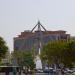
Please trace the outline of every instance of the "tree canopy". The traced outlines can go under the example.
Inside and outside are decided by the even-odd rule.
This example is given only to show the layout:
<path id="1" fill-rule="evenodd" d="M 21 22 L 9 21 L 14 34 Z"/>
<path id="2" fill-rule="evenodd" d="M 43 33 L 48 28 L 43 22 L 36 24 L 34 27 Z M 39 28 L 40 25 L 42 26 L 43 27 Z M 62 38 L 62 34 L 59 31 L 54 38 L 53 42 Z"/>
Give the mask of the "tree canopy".
<path id="1" fill-rule="evenodd" d="M 7 50 L 8 52 L 8 47 L 7 47 L 5 42 L 3 38 L 1 36 L 0 38 L 0 60 L 5 57 Z"/>
<path id="2" fill-rule="evenodd" d="M 56 63 L 60 64 L 62 63 L 65 65 L 63 66 L 68 66 L 69 67 L 73 65 L 74 62 L 75 64 L 75 42 L 69 41 L 70 42 L 62 41 L 53 41 L 51 42 L 50 42 L 46 45 L 44 46 L 41 52 L 41 57 L 42 61 L 43 61 L 49 64 Z"/>
<path id="3" fill-rule="evenodd" d="M 27 68 L 33 69 L 35 67 L 34 60 L 32 53 L 28 51 L 29 52 L 25 51 L 14 51 L 14 54 L 13 54 L 17 61 L 17 64 L 20 66 L 25 66 Z"/>

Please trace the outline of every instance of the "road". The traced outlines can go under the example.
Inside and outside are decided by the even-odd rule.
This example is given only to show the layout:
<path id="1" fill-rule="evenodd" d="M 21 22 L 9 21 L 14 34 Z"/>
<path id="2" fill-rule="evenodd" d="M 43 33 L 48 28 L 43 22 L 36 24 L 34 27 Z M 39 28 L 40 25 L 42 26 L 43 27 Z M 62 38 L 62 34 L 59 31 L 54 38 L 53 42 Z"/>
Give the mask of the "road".
<path id="1" fill-rule="evenodd" d="M 54 75 L 56 74 L 44 73 L 36 73 L 32 74 L 28 74 L 31 75 Z M 21 75 L 26 75 L 22 73 Z"/>
<path id="2" fill-rule="evenodd" d="M 32 75 L 49 75 L 51 74 L 43 73 L 36 73 L 34 74 Z M 0 73 L 0 75 L 5 75 L 5 73 Z M 13 75 L 11 72 L 9 75 Z M 21 75 L 26 75 L 22 73 Z M 31 75 L 30 73 L 29 75 Z M 18 74 L 17 73 L 17 75 L 18 75 Z"/>
<path id="3" fill-rule="evenodd" d="M 37 73 L 34 75 L 50 75 L 47 73 Z"/>

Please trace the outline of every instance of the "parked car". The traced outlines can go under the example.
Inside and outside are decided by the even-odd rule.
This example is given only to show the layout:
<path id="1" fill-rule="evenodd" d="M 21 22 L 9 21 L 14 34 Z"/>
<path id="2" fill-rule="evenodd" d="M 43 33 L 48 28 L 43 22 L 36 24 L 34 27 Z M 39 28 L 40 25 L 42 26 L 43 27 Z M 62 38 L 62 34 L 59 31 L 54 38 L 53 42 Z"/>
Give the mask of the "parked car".
<path id="1" fill-rule="evenodd" d="M 73 73 L 73 70 L 72 70 L 68 68 L 67 68 L 63 71 L 66 73 Z"/>
<path id="2" fill-rule="evenodd" d="M 43 72 L 46 73 L 54 73 L 53 68 L 48 68 L 50 69 L 44 69 Z"/>
<path id="3" fill-rule="evenodd" d="M 41 69 L 36 69 L 35 72 L 39 73 L 43 73 L 43 70 Z"/>

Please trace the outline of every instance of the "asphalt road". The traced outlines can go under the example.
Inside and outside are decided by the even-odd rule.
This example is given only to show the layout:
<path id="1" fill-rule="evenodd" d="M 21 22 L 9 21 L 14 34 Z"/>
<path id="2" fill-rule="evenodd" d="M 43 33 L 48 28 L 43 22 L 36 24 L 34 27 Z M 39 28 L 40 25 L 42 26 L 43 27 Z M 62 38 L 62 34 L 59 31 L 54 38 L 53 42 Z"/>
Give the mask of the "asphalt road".
<path id="1" fill-rule="evenodd" d="M 50 75 L 52 74 L 42 73 L 36 73 L 34 74 L 32 75 Z M 24 75 L 23 73 L 22 75 Z M 30 73 L 29 75 L 31 75 Z"/>
<path id="2" fill-rule="evenodd" d="M 49 75 L 51 74 L 43 73 L 36 73 L 34 74 L 32 75 Z M 5 73 L 0 73 L 0 75 L 5 75 Z M 11 72 L 9 75 L 13 75 Z M 22 73 L 21 75 L 26 75 Z M 31 75 L 30 73 L 29 75 Z M 17 75 L 18 75 L 18 74 L 17 73 Z"/>
<path id="3" fill-rule="evenodd" d="M 34 75 L 50 75 L 47 73 L 37 73 Z"/>
<path id="4" fill-rule="evenodd" d="M 32 75 L 51 75 L 53 74 L 43 73 L 36 73 L 34 74 Z"/>

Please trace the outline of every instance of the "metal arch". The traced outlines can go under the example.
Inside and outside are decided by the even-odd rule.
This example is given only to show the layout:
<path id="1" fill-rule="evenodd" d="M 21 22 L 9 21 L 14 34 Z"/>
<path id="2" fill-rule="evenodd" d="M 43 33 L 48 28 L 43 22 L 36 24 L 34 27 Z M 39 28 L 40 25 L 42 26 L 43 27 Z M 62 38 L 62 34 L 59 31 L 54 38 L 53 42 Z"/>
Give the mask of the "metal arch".
<path id="1" fill-rule="evenodd" d="M 44 26 L 39 22 L 41 21 L 38 21 L 38 22 L 35 26 L 31 31 L 32 33 L 34 29 L 38 26 L 38 31 L 41 31 L 41 27 L 46 31 L 47 31 Z"/>

